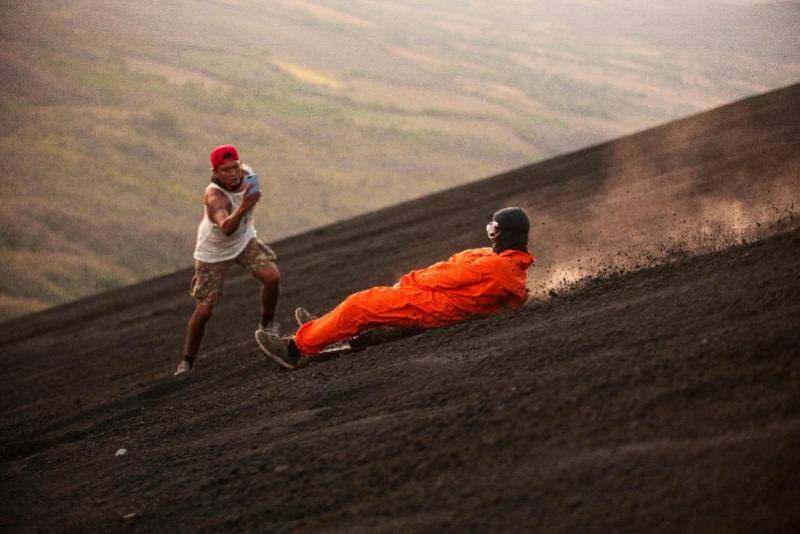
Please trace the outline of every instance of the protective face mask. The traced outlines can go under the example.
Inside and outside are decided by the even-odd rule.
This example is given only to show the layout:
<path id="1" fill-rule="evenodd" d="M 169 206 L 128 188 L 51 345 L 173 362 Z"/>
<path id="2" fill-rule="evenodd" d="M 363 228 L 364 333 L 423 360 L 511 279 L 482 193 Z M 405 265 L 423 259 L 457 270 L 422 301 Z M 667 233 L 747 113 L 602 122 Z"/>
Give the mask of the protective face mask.
<path id="1" fill-rule="evenodd" d="M 487 235 L 490 240 L 494 242 L 497 237 L 498 237 L 500 233 L 497 221 L 493 220 L 486 225 L 486 229 Z"/>

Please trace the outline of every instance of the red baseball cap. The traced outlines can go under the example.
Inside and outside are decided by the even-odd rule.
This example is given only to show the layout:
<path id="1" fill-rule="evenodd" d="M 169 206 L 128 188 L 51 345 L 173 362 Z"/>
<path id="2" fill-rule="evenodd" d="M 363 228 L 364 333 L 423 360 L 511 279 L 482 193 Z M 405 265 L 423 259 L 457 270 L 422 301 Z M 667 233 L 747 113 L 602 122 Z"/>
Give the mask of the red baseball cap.
<path id="1" fill-rule="evenodd" d="M 228 160 L 239 160 L 240 158 L 237 150 L 233 145 L 227 144 L 229 145 L 221 145 L 213 149 L 210 154 L 210 160 L 213 169 L 216 169 Z"/>

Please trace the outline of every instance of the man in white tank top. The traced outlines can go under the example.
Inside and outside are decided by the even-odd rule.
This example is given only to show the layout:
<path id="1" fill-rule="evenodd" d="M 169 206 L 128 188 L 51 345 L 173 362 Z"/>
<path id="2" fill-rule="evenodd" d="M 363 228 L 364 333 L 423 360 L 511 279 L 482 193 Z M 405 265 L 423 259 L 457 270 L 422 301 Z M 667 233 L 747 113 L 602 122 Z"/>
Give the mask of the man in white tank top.
<path id="1" fill-rule="evenodd" d="M 222 145 L 211 151 L 212 176 L 211 182 L 206 188 L 204 200 L 204 216 L 198 228 L 196 245 L 194 253 L 195 271 L 191 286 L 191 294 L 196 300 L 195 310 L 187 326 L 183 359 L 176 370 L 175 375 L 191 370 L 205 331 L 205 327 L 213 312 L 214 305 L 222 294 L 225 276 L 230 266 L 237 263 L 252 273 L 261 283 L 261 322 L 259 329 L 276 334 L 278 330 L 273 318 L 279 295 L 280 274 L 275 263 L 276 257 L 272 249 L 258 240 L 253 220 L 253 211 L 262 193 L 250 191 L 253 187 L 245 183 L 245 174 L 254 174 L 252 169 L 241 163 L 237 149 L 232 145 Z"/>

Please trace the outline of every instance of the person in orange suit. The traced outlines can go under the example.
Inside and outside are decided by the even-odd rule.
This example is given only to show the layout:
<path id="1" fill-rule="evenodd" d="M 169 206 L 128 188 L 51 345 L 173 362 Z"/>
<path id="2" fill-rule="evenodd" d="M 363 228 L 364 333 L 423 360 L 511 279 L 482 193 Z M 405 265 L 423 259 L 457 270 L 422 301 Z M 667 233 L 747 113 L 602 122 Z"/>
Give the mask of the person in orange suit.
<path id="1" fill-rule="evenodd" d="M 502 311 L 519 307 L 528 299 L 527 270 L 534 262 L 534 258 L 528 249 L 529 219 L 523 208 L 509 207 L 495 212 L 486 228 L 492 247 L 465 250 L 426 268 L 407 273 L 392 287 L 375 287 L 350 295 L 333 310 L 322 317 L 305 322 L 292 337 L 286 338 L 261 330 L 256 332 L 256 339 L 263 352 L 284 368 L 295 369 L 302 357 L 313 356 L 334 343 L 351 338 L 370 329 L 386 326 L 408 328 L 435 328 Z"/>

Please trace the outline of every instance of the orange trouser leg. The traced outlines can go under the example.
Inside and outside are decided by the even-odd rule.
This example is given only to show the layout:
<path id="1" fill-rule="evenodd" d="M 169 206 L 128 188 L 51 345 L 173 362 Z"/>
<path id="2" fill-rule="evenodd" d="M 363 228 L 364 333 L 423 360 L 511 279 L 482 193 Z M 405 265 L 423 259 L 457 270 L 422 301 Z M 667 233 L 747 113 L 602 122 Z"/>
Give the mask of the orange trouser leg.
<path id="1" fill-rule="evenodd" d="M 412 326 L 437 326 L 442 324 L 422 308 L 426 299 L 426 292 L 414 288 L 374 287 L 349 296 L 332 311 L 316 320 L 306 323 L 299 328 L 295 335 L 295 343 L 303 354 L 316 354 L 330 344 L 349 338 L 373 327 L 387 325 L 407 327 Z"/>

